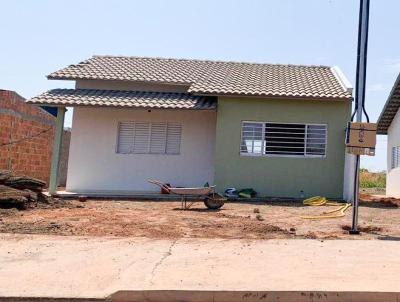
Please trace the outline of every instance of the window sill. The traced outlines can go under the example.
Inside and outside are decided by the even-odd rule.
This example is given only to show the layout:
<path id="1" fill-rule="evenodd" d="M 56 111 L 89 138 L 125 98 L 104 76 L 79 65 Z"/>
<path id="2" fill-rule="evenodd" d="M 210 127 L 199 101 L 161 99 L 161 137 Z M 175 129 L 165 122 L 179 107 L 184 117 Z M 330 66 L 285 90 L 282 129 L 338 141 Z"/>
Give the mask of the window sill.
<path id="1" fill-rule="evenodd" d="M 326 155 L 321 156 L 319 155 L 309 155 L 305 156 L 297 155 L 274 155 L 256 154 L 246 154 L 240 153 L 240 156 L 247 157 L 253 157 L 272 158 L 294 158 L 305 159 L 326 158 Z"/>
<path id="2" fill-rule="evenodd" d="M 149 156 L 160 155 L 171 156 L 182 155 L 179 153 L 170 154 L 162 153 L 119 153 L 117 152 L 114 154 L 119 155 L 151 155 Z"/>

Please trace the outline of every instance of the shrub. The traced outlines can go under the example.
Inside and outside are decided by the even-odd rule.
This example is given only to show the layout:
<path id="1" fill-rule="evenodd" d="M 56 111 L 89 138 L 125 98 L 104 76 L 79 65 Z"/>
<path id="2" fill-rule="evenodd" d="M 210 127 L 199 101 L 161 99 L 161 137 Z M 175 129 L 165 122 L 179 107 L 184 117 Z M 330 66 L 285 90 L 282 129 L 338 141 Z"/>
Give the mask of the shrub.
<path id="1" fill-rule="evenodd" d="M 366 169 L 361 169 L 360 172 L 360 187 L 363 188 L 385 188 L 386 186 L 386 172 L 370 172 Z"/>

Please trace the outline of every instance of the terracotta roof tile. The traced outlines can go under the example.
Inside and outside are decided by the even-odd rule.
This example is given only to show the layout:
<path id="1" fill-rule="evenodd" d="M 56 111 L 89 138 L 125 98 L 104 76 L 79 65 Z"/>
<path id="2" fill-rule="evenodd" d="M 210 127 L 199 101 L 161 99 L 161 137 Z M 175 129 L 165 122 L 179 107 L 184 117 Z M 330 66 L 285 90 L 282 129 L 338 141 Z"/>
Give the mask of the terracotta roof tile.
<path id="1" fill-rule="evenodd" d="M 48 79 L 59 79 L 70 80 L 87 79 L 133 81 L 164 83 L 187 84 L 189 88 L 188 92 L 195 94 L 230 95 L 299 97 L 304 98 L 351 99 L 351 93 L 344 89 L 340 82 L 330 67 L 322 66 L 309 66 L 248 63 L 179 59 L 108 56 L 95 56 L 76 65 L 72 65 L 48 75 Z"/>
<path id="2" fill-rule="evenodd" d="M 103 90 L 91 89 L 55 89 L 44 93 L 29 100 L 27 102 L 41 105 L 60 106 L 94 106 L 117 107 L 149 108 L 158 109 L 207 109 L 211 110 L 216 109 L 216 100 L 214 97 L 202 96 L 195 96 L 184 93 L 141 92 L 135 91 Z"/>

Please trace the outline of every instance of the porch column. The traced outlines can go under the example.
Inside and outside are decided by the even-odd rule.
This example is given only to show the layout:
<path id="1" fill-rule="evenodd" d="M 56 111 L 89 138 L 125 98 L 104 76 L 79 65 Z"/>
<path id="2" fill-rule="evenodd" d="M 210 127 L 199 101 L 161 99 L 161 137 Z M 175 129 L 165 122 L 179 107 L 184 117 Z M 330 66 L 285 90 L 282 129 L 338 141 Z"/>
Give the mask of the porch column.
<path id="1" fill-rule="evenodd" d="M 56 126 L 54 138 L 53 147 L 51 166 L 50 174 L 49 189 L 49 194 L 52 195 L 56 193 L 58 184 L 59 162 L 61 154 L 61 149 L 63 132 L 64 124 L 65 111 L 65 107 L 58 107 L 57 109 Z"/>

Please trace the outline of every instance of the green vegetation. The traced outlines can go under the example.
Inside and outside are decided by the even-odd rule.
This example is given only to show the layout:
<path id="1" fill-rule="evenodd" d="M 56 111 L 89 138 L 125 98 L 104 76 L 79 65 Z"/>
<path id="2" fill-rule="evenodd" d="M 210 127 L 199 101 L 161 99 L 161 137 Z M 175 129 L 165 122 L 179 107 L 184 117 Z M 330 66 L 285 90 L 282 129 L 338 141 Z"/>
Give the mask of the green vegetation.
<path id="1" fill-rule="evenodd" d="M 370 172 L 366 169 L 361 169 L 360 172 L 360 187 L 363 188 L 385 188 L 386 186 L 386 172 Z"/>

